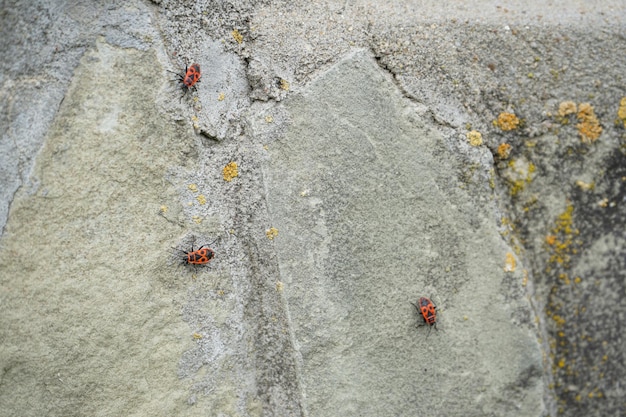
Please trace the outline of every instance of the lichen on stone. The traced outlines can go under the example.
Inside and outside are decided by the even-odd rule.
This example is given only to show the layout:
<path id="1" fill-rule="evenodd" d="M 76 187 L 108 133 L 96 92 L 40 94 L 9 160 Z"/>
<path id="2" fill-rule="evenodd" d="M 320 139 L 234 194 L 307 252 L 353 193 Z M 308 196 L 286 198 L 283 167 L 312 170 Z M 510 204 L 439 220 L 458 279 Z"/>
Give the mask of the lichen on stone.
<path id="1" fill-rule="evenodd" d="M 577 117 L 580 122 L 576 125 L 583 143 L 592 143 L 596 141 L 602 132 L 602 128 L 592 106 L 588 103 L 581 103 L 578 107 Z"/>
<path id="2" fill-rule="evenodd" d="M 223 176 L 224 180 L 228 182 L 232 181 L 232 179 L 238 176 L 238 167 L 237 163 L 233 161 L 233 162 L 228 163 L 223 169 Z"/>
<path id="3" fill-rule="evenodd" d="M 520 120 L 515 114 L 506 112 L 501 112 L 496 121 L 494 121 L 494 125 L 498 127 L 504 131 L 509 131 L 514 130 L 518 128 L 520 124 Z"/>

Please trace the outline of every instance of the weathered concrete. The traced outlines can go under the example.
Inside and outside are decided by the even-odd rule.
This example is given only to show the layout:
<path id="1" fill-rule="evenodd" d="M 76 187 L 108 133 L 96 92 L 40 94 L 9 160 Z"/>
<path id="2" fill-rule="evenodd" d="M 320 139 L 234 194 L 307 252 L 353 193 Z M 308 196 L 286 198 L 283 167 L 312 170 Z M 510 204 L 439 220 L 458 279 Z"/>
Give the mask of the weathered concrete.
<path id="1" fill-rule="evenodd" d="M 624 88 L 626 6 L 621 2 L 550 4 L 513 4 L 334 1 L 324 3 L 247 1 L 235 2 L 56 2 L 44 1 L 8 3 L 0 15 L 0 225 L 0 410 L 7 415 L 416 415 L 618 415 L 626 410 L 621 382 L 626 376 L 623 336 L 625 187 L 624 124 L 615 117 Z M 603 129 L 597 141 L 581 142 L 577 114 L 558 115 L 559 103 L 568 100 L 591 103 Z M 179 71 L 193 61 L 201 64 L 204 74 L 196 92 L 183 98 L 167 70 Z M 409 302 L 430 295 L 439 306 L 439 332 L 415 327 L 420 319 Z M 208 267 L 189 268 L 179 265 L 180 250 L 211 243 L 217 256 Z M 504 111 L 516 113 L 522 123 L 508 132 L 492 122 Z M 240 176 L 224 181 L 222 168 L 234 160 Z M 484 145 L 469 146 L 468 130 L 480 130 Z M 497 156 L 501 143 L 511 144 L 510 157 Z"/>

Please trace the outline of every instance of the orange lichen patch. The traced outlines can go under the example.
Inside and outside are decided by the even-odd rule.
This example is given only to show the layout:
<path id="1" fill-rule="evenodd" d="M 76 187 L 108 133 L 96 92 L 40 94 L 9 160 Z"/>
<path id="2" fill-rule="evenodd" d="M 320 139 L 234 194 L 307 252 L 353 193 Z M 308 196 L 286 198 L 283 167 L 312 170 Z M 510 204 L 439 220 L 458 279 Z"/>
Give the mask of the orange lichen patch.
<path id="1" fill-rule="evenodd" d="M 494 125 L 500 128 L 501 130 L 506 131 L 514 130 L 518 128 L 520 123 L 520 119 L 516 115 L 511 113 L 503 112 L 498 116 L 498 120 L 494 121 Z"/>
<path id="2" fill-rule="evenodd" d="M 272 227 L 269 229 L 265 231 L 266 235 L 269 240 L 273 240 L 278 234 L 279 233 L 278 229 Z"/>
<path id="3" fill-rule="evenodd" d="M 471 146 L 475 146 L 475 147 L 479 146 L 483 144 L 482 134 L 475 130 L 471 130 L 473 131 L 467 132 L 466 136 Z"/>
<path id="4" fill-rule="evenodd" d="M 229 162 L 223 169 L 223 176 L 224 180 L 228 182 L 232 181 L 232 179 L 238 176 L 238 166 L 236 162 Z"/>
<path id="5" fill-rule="evenodd" d="M 243 41 L 243 35 L 236 29 L 231 32 L 231 34 L 232 36 L 238 44 L 241 44 Z"/>
<path id="6" fill-rule="evenodd" d="M 555 244 L 556 242 L 557 237 L 554 235 L 547 235 L 545 239 L 546 243 L 551 246 Z"/>
<path id="7" fill-rule="evenodd" d="M 514 253 L 508 252 L 505 257 L 505 262 L 504 271 L 507 272 L 514 272 L 516 268 L 516 260 L 513 254 Z"/>
<path id="8" fill-rule="evenodd" d="M 559 107 L 558 112 L 559 116 L 564 117 L 577 112 L 577 107 L 575 102 L 571 101 L 564 101 L 559 104 Z"/>
<path id="9" fill-rule="evenodd" d="M 577 119 L 578 117 L 579 122 L 576 126 L 581 136 L 582 143 L 591 143 L 598 139 L 602 131 L 602 128 L 592 106 L 588 103 L 581 103 L 578 108 Z"/>
<path id="10" fill-rule="evenodd" d="M 499 145 L 497 149 L 497 153 L 499 158 L 504 160 L 509 158 L 510 155 L 512 150 L 512 146 L 507 143 L 503 143 Z"/>
<path id="11" fill-rule="evenodd" d="M 618 118 L 623 122 L 625 129 L 626 127 L 626 97 L 623 97 L 620 101 L 619 107 L 618 110 Z"/>

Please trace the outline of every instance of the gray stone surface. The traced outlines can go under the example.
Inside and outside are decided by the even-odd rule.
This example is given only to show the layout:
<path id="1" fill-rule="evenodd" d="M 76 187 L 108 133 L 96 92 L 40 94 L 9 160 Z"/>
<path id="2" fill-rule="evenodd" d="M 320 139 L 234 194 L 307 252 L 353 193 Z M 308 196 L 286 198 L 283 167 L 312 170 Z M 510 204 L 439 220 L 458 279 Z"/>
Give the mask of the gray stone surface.
<path id="1" fill-rule="evenodd" d="M 530 308 L 522 293 L 505 305 L 503 283 L 511 279 L 499 264 L 507 249 L 487 211 L 474 206 L 449 173 L 455 170 L 455 158 L 445 147 L 441 135 L 426 126 L 417 106 L 403 96 L 387 74 L 381 71 L 371 54 L 356 51 L 283 103 L 291 124 L 286 134 L 270 144 L 266 174 L 270 217 L 280 233 L 276 246 L 299 364 L 306 410 L 311 415 L 486 415 L 541 415 L 542 407 L 541 357 L 527 313 L 521 316 L 513 310 Z M 441 331 L 430 335 L 425 328 L 414 329 L 418 321 L 412 303 L 421 295 L 430 296 L 439 304 Z M 517 389 L 520 384 L 526 387 L 522 395 Z"/>
<path id="2" fill-rule="evenodd" d="M 184 157 L 194 141 L 190 135 L 178 134 L 175 124 L 166 121 L 154 103 L 162 77 L 154 53 L 120 49 L 100 42 L 95 48 L 84 56 L 36 162 L 33 177 L 38 185 L 35 190 L 21 189 L 13 200 L 10 217 L 2 241 L 2 324 L 1 328 L 2 385 L 0 403 L 4 415 L 124 415 L 175 414 L 188 395 L 184 386 L 179 384 L 177 366 L 182 352 L 193 345 L 177 304 L 176 288 L 181 277 L 163 271 L 168 242 L 182 227 L 168 223 L 158 215 L 160 205 L 177 200 L 177 191 L 164 177 L 174 152 L 179 163 L 188 164 Z M 149 62 L 140 73 L 132 71 L 133 67 Z"/>
<path id="3" fill-rule="evenodd" d="M 0 409 L 3 415 L 416 415 L 623 415 L 626 411 L 622 381 L 625 377 L 624 318 L 625 132 L 616 110 L 626 91 L 625 3 L 608 1 L 590 6 L 585 2 L 513 4 L 339 1 L 325 3 L 252 1 L 59 2 L 40 0 L 3 2 L 0 14 L 0 357 Z M 559 103 L 568 100 L 592 105 L 604 131 L 595 143 L 581 143 L 576 115 L 558 116 Z M 170 72 L 197 61 L 204 71 L 196 92 L 183 97 Z M 439 307 L 438 331 L 427 332 L 410 303 L 430 295 Z M 210 243 L 217 253 L 211 265 L 194 268 L 180 264 L 181 251 Z M 505 132 L 492 123 L 505 110 L 522 118 L 520 128 Z M 237 162 L 240 175 L 227 183 L 221 171 L 231 161 Z M 470 147 L 465 134 L 472 128 L 482 133 L 484 145 Z M 493 158 L 503 142 L 513 145 L 510 159 Z M 506 254 L 515 254 L 515 271 L 504 272 Z M 273 226 L 279 233 L 270 241 L 265 232 Z"/>

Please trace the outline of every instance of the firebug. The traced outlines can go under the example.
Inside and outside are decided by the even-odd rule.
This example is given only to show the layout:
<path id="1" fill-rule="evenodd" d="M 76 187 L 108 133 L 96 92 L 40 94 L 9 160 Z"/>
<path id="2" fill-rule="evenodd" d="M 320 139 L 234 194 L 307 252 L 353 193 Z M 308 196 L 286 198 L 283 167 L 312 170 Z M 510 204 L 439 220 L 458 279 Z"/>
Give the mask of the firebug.
<path id="1" fill-rule="evenodd" d="M 436 320 L 436 305 L 428 298 L 424 297 L 420 297 L 418 301 L 418 305 L 411 303 L 417 310 L 421 314 L 423 319 L 425 323 L 417 326 L 429 325 L 429 329 L 428 336 L 433 326 L 434 326 L 437 331 Z"/>
<path id="2" fill-rule="evenodd" d="M 192 245 L 192 250 L 188 252 L 183 250 L 183 262 L 187 264 L 196 265 L 205 265 L 211 262 L 215 255 L 215 253 L 212 249 L 207 246 L 203 246 L 196 250 L 194 250 Z"/>
<path id="3" fill-rule="evenodd" d="M 178 253 L 175 255 L 186 265 L 192 265 L 196 267 L 209 264 L 215 257 L 215 251 L 210 248 L 217 240 L 208 245 L 204 245 L 197 249 L 194 249 L 193 243 L 190 251 L 179 249 L 175 249 Z"/>
<path id="4" fill-rule="evenodd" d="M 178 76 L 178 81 L 181 81 L 183 91 L 184 91 L 183 95 L 188 92 L 196 89 L 197 82 L 200 82 L 201 73 L 199 64 L 195 63 L 185 68 L 185 75 L 173 72 L 168 70 L 170 72 Z"/>

